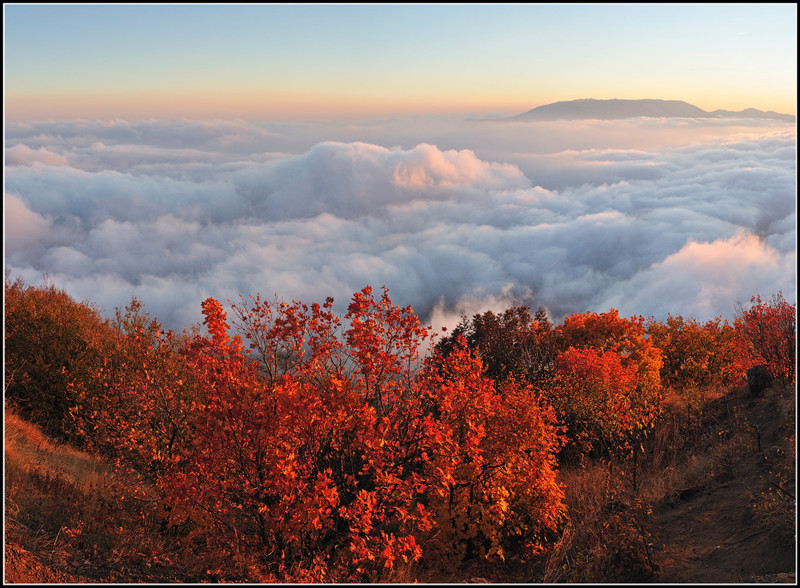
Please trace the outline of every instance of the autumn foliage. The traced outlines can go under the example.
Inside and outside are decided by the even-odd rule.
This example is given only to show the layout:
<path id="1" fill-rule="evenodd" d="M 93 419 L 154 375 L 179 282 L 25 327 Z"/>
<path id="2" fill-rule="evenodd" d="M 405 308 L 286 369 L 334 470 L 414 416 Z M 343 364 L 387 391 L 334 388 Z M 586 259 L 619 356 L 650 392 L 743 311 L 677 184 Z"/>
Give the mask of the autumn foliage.
<path id="1" fill-rule="evenodd" d="M 73 380 L 68 386 L 75 401 L 71 411 L 73 420 L 79 432 L 88 444 L 116 461 L 118 466 L 132 470 L 148 482 L 157 482 L 190 433 L 189 415 L 196 390 L 188 367 L 181 352 L 181 339 L 170 332 L 163 332 L 159 323 L 144 313 L 141 302 L 134 298 L 124 312 L 118 310 L 111 326 L 116 336 L 106 348 L 106 354 L 94 375 L 91 385 L 82 380 Z"/>
<path id="2" fill-rule="evenodd" d="M 630 451 L 653 425 L 659 413 L 662 387 L 659 370 L 662 364 L 661 353 L 646 336 L 643 318 L 623 318 L 613 309 L 606 313 L 584 313 L 567 316 L 562 325 L 552 326 L 541 308 L 533 317 L 526 307 L 514 307 L 499 315 L 489 312 L 462 321 L 456 331 L 466 334 L 467 344 L 479 354 L 487 364 L 486 373 L 502 381 L 509 378 L 526 381 L 536 389 L 536 395 L 555 410 L 558 422 L 565 428 L 566 444 L 561 452 L 562 459 L 581 455 L 620 455 Z M 454 335 L 441 341 L 437 349 L 448 354 Z"/>
<path id="3" fill-rule="evenodd" d="M 736 327 L 741 339 L 742 346 L 749 365 L 766 365 L 772 375 L 787 383 L 795 381 L 796 359 L 796 304 L 789 304 L 783 297 L 782 293 L 776 293 L 766 302 L 758 295 L 751 298 L 749 307 L 740 306 L 737 314 Z"/>
<path id="4" fill-rule="evenodd" d="M 648 323 L 647 331 L 655 346 L 662 350 L 663 365 L 661 371 L 662 383 L 666 386 L 678 390 L 706 390 L 735 384 L 740 378 L 745 365 L 740 360 L 735 328 L 719 317 L 702 323 L 694 319 L 686 319 L 681 316 L 669 315 L 664 323 L 652 320 Z"/>
<path id="5" fill-rule="evenodd" d="M 584 453 L 624 456 L 640 446 L 643 439 L 654 425 L 659 414 L 662 390 L 659 372 L 662 363 L 661 352 L 645 335 L 643 319 L 639 317 L 623 318 L 613 309 L 606 313 L 585 313 L 568 316 L 557 331 L 562 350 L 556 358 L 556 369 L 553 377 L 544 391 L 545 397 L 556 407 L 561 421 L 568 426 L 568 438 L 574 448 Z"/>
<path id="6" fill-rule="evenodd" d="M 202 304 L 208 336 L 196 335 L 181 344 L 132 309 L 120 320 L 131 362 L 100 370 L 99 377 L 109 387 L 103 401 L 78 394 L 83 402 L 75 417 L 91 443 L 155 487 L 169 527 L 218 550 L 254 555 L 267 577 L 308 581 L 377 580 L 389 578 L 397 565 L 418 565 L 432 570 L 458 567 L 467 557 L 502 557 L 508 548 L 530 553 L 540 550 L 561 519 L 563 493 L 556 481 L 555 454 L 561 442 L 553 411 L 538 400 L 531 387 L 508 380 L 499 390 L 485 375 L 481 360 L 461 345 L 449 357 L 420 357 L 421 344 L 430 337 L 410 308 L 395 308 L 385 290 L 378 300 L 367 287 L 355 294 L 344 318 L 332 313 L 332 300 L 309 307 L 298 302 L 271 305 L 257 297 L 233 306 L 238 335 L 231 335 L 226 312 L 218 301 L 209 298 Z"/>
<path id="7" fill-rule="evenodd" d="M 652 420 L 646 412 L 637 409 L 637 379 L 636 366 L 632 364 L 624 365 L 618 353 L 611 351 L 597 351 L 591 348 L 581 349 L 570 347 L 558 356 L 556 374 L 552 379 L 545 394 L 556 410 L 561 422 L 567 426 L 567 437 L 572 445 L 583 453 L 609 453 L 613 451 L 631 449 L 630 437 L 635 428 L 648 425 Z"/>
<path id="8" fill-rule="evenodd" d="M 21 279 L 10 281 L 7 276 L 4 289 L 4 351 L 5 397 L 22 415 L 41 425 L 46 432 L 54 436 L 75 439 L 69 410 L 75 402 L 68 384 L 79 380 L 87 387 L 93 386 L 94 375 L 105 356 L 110 334 L 107 322 L 102 319 L 98 310 L 90 305 L 74 301 L 67 293 L 50 283 L 38 288 L 24 284 Z"/>
<path id="9" fill-rule="evenodd" d="M 6 281 L 6 397 L 34 420 L 52 423 L 52 432 L 70 436 L 113 461 L 127 485 L 118 492 L 161 520 L 161 533 L 176 539 L 186 552 L 226 554 L 206 573 L 212 578 L 248 578 L 260 581 L 367 582 L 442 573 L 455 574 L 467 561 L 531 557 L 548 549 L 565 527 L 564 489 L 558 482 L 558 467 L 594 459 L 636 464 L 664 410 L 665 391 L 683 396 L 740 382 L 748 366 L 762 363 L 783 380 L 794 379 L 795 307 L 776 294 L 767 304 L 755 296 L 732 325 L 717 319 L 702 323 L 671 314 L 665 322 L 620 317 L 617 311 L 574 314 L 555 326 L 541 309 L 532 315 L 526 306 L 465 318 L 453 333 L 437 341 L 409 307 L 394 306 L 385 287 L 378 297 L 369 286 L 353 295 L 345 315 L 336 315 L 331 298 L 320 304 L 269 302 L 256 295 L 225 307 L 212 297 L 202 302 L 203 325 L 180 335 L 164 331 L 136 299 L 107 322 L 90 306 L 76 303 L 52 287 L 37 289 Z"/>

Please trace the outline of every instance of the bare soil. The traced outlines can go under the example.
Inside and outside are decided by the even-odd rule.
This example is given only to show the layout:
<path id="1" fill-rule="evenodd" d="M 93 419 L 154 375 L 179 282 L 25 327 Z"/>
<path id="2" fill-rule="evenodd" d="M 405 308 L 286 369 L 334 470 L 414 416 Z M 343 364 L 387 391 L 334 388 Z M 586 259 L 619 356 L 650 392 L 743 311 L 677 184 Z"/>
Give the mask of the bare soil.
<path id="1" fill-rule="evenodd" d="M 780 391 L 770 390 L 762 398 L 752 398 L 747 392 L 723 399 L 707 411 L 707 436 L 697 440 L 694 450 L 701 450 L 714 434 L 719 437 L 734 428 L 745 429 L 744 441 L 751 441 L 751 447 L 740 448 L 720 472 L 715 472 L 706 479 L 687 487 L 654 507 L 654 524 L 660 542 L 655 546 L 654 559 L 658 568 L 652 582 L 679 583 L 796 582 L 796 528 L 788 528 L 785 520 L 779 526 L 757 515 L 765 500 L 784 501 L 784 511 L 796 512 L 793 498 L 786 493 L 796 496 L 793 471 L 794 451 L 786 446 L 787 438 L 793 443 L 793 419 L 787 420 L 784 407 L 790 402 L 793 411 L 795 388 Z M 792 471 L 791 486 L 782 490 L 775 487 L 775 472 L 781 469 Z"/>

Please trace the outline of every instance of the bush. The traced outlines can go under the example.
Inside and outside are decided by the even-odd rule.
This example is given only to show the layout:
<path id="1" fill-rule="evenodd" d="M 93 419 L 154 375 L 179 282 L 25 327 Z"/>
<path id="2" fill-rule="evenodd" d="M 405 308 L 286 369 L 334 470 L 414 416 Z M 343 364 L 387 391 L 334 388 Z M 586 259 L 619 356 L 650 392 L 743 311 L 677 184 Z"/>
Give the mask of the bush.
<path id="1" fill-rule="evenodd" d="M 780 292 L 773 295 L 769 301 L 764 301 L 757 295 L 752 297 L 749 308 L 739 304 L 735 326 L 745 352 L 749 367 L 759 364 L 765 364 L 772 375 L 786 383 L 795 382 L 796 340 L 796 304 L 789 304 Z"/>
<path id="2" fill-rule="evenodd" d="M 561 458 L 568 458 L 584 453 L 599 456 L 627 456 L 638 450 L 659 416 L 662 393 L 659 371 L 662 364 L 661 353 L 645 335 L 642 318 L 622 319 L 614 309 L 605 314 L 589 313 L 569 315 L 555 332 L 562 350 L 556 358 L 554 374 L 542 387 L 542 394 L 557 410 L 560 422 L 567 427 L 567 447 Z"/>
<path id="3" fill-rule="evenodd" d="M 21 415 L 42 427 L 48 435 L 76 440 L 69 411 L 77 403 L 72 383 L 78 383 L 85 390 L 97 390 L 95 375 L 104 358 L 106 349 L 113 334 L 107 322 L 101 318 L 98 310 L 89 304 L 76 302 L 64 291 L 49 283 L 39 287 L 28 286 L 19 278 L 12 282 L 5 276 L 5 398 Z"/>
<path id="4" fill-rule="evenodd" d="M 93 430 L 111 446 L 123 447 L 120 457 L 156 484 L 172 528 L 189 529 L 188 542 L 201 539 L 211 548 L 233 554 L 244 552 L 256 555 L 265 577 L 307 581 L 374 581 L 390 579 L 398 566 L 457 567 L 466 558 L 479 554 L 500 557 L 511 546 L 535 551 L 559 523 L 563 493 L 555 481 L 554 453 L 559 443 L 551 409 L 540 404 L 530 388 L 508 381 L 500 391 L 484 376 L 481 361 L 459 346 L 448 358 L 419 359 L 420 344 L 429 336 L 411 310 L 394 307 L 385 291 L 378 301 L 369 287 L 355 294 L 343 320 L 331 312 L 331 298 L 323 305 L 282 304 L 276 307 L 257 299 L 234 308 L 243 337 L 230 335 L 226 314 L 218 301 L 209 298 L 202 305 L 209 336 L 196 335 L 183 350 L 187 370 L 175 371 L 155 350 L 169 346 L 144 345 L 140 369 L 129 365 L 122 380 L 113 384 L 115 405 L 125 407 L 114 426 Z M 171 435 L 165 423 L 181 424 L 177 442 L 164 446 Z"/>
<path id="5" fill-rule="evenodd" d="M 488 311 L 482 314 L 476 314 L 470 319 L 464 317 L 452 333 L 437 343 L 436 350 L 443 355 L 450 353 L 458 344 L 458 338 L 463 337 L 468 347 L 479 354 L 486 371 L 486 376 L 500 383 L 511 377 L 536 385 L 542 382 L 552 371 L 553 362 L 558 351 L 553 328 L 543 308 L 539 308 L 532 317 L 528 306 L 514 306 L 499 314 Z"/>
<path id="6" fill-rule="evenodd" d="M 737 352 L 734 328 L 719 317 L 702 323 L 692 318 L 686 319 L 679 315 L 675 316 L 669 315 L 665 323 L 650 320 L 647 326 L 647 332 L 656 348 L 661 349 L 663 361 L 661 376 L 664 385 L 674 390 L 683 391 L 694 390 L 701 391 L 734 385 L 741 379 L 742 375 L 737 362 Z"/>

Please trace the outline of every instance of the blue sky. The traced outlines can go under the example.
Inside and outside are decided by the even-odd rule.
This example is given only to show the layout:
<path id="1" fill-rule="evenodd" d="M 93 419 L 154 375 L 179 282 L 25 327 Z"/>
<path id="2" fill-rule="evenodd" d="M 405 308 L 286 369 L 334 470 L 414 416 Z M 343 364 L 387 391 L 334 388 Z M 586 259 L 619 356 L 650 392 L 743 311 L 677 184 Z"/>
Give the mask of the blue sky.
<path id="1" fill-rule="evenodd" d="M 306 118 L 419 113 L 448 114 L 521 111 L 553 101 L 580 98 L 657 98 L 685 100 L 708 110 L 754 108 L 794 113 L 796 100 L 796 8 L 795 4 L 623 5 L 486 5 L 5 5 L 5 78 L 6 118 L 17 120 L 55 116 L 136 118 L 166 116 L 264 118 Z"/>

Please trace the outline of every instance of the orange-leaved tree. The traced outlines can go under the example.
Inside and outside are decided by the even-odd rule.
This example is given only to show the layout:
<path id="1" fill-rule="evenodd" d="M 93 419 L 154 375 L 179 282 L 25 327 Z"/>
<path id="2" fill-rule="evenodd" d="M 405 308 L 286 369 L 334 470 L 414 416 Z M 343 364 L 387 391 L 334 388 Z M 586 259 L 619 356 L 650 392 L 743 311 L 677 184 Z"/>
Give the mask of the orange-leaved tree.
<path id="1" fill-rule="evenodd" d="M 701 409 L 710 394 L 735 384 L 741 380 L 743 370 L 734 327 L 719 317 L 702 323 L 693 318 L 685 319 L 681 315 L 674 316 L 670 314 L 664 323 L 651 318 L 647 325 L 647 331 L 654 346 L 661 350 L 663 361 L 661 372 L 662 383 L 669 394 L 664 403 L 676 411 L 685 411 L 689 416 L 693 410 Z"/>
<path id="2" fill-rule="evenodd" d="M 556 369 L 551 381 L 543 387 L 543 394 L 556 409 L 561 420 L 576 437 L 568 440 L 568 445 L 581 451 L 624 454 L 637 449 L 655 423 L 659 413 L 662 390 L 659 373 L 662 364 L 661 353 L 646 336 L 643 318 L 634 316 L 628 319 L 619 316 L 618 311 L 614 309 L 600 314 L 591 312 L 569 315 L 558 328 L 556 335 L 562 350 L 556 358 Z"/>
<path id="3" fill-rule="evenodd" d="M 557 356 L 555 374 L 548 385 L 548 396 L 566 429 L 566 437 L 569 441 L 570 446 L 585 454 L 594 453 L 617 455 L 631 449 L 638 418 L 643 420 L 646 425 L 645 415 L 636 410 L 636 399 L 638 378 L 636 364 L 624 365 L 618 352 L 612 351 L 598 351 L 592 348 L 569 348 Z"/>
<path id="4" fill-rule="evenodd" d="M 165 529 L 181 537 L 185 548 L 228 553 L 228 570 L 218 569 L 218 577 L 241 577 L 241 570 L 257 566 L 261 578 L 304 581 L 374 581 L 391 579 L 398 565 L 455 566 L 474 554 L 501 555 L 509 547 L 539 548 L 559 522 L 563 493 L 555 481 L 554 455 L 560 443 L 551 408 L 541 403 L 530 388 L 509 379 L 499 391 L 484 375 L 480 360 L 461 346 L 447 357 L 419 357 L 428 333 L 411 309 L 393 306 L 386 289 L 378 299 L 368 287 L 355 294 L 344 317 L 335 315 L 330 297 L 324 304 L 268 303 L 257 297 L 233 306 L 238 334 L 233 335 L 223 305 L 211 297 L 201 304 L 207 333 L 175 337 L 146 315 L 136 299 L 114 322 L 119 338 L 95 377 L 102 394 L 92 394 L 77 383 L 75 421 L 91 444 L 129 471 L 127 491 L 165 515 Z"/>
<path id="5" fill-rule="evenodd" d="M 151 483 L 159 483 L 164 472 L 181 452 L 183 444 L 193 435 L 190 417 L 195 403 L 197 390 L 192 373 L 185 362 L 186 338 L 163 331 L 159 322 L 144 311 L 142 302 L 134 297 L 124 312 L 117 309 L 112 325 L 115 335 L 93 377 L 93 385 L 88 387 L 79 380 L 70 381 L 69 387 L 74 390 L 75 403 L 71 410 L 74 423 L 90 447 L 115 460 L 118 466 L 136 473 Z"/>
<path id="6" fill-rule="evenodd" d="M 720 317 L 701 323 L 692 318 L 686 319 L 679 315 L 675 316 L 669 314 L 665 323 L 651 319 L 647 325 L 647 331 L 654 345 L 662 351 L 663 365 L 661 371 L 662 381 L 664 385 L 677 390 L 705 390 L 732 385 L 742 377 L 737 367 L 737 360 L 734 328 Z"/>
<path id="7" fill-rule="evenodd" d="M 749 307 L 739 306 L 735 323 L 736 330 L 740 337 L 747 367 L 758 364 L 765 364 L 773 376 L 787 383 L 795 381 L 796 357 L 796 303 L 790 305 L 784 298 L 781 291 L 772 295 L 768 301 L 763 301 L 759 294 L 751 298 Z"/>
<path id="8" fill-rule="evenodd" d="M 531 386 L 511 377 L 498 386 L 485 376 L 481 358 L 469 350 L 463 338 L 457 340 L 446 356 L 436 355 L 429 360 L 423 379 L 424 398 L 431 410 L 435 452 L 425 456 L 427 475 L 432 490 L 428 496 L 430 508 L 435 512 L 436 529 L 426 543 L 442 566 L 452 567 L 469 557 L 496 555 L 502 557 L 507 548 L 520 548 L 529 555 L 541 549 L 549 533 L 555 530 L 563 516 L 563 491 L 557 483 L 555 455 L 562 441 L 552 408 L 541 400 Z"/>
<path id="9" fill-rule="evenodd" d="M 446 371 L 423 366 L 418 353 L 428 334 L 410 308 L 396 308 L 385 291 L 377 300 L 369 287 L 355 294 L 343 319 L 332 313 L 332 298 L 309 308 L 299 303 L 272 305 L 256 297 L 235 307 L 238 328 L 249 345 L 249 353 L 242 338 L 229 336 L 227 317 L 220 303 L 208 298 L 202 306 L 210 337 L 198 337 L 190 348 L 189 361 L 198 390 L 191 441 L 166 474 L 164 483 L 174 523 L 191 520 L 216 546 L 253 552 L 276 578 L 318 581 L 370 581 L 390 578 L 397 563 L 419 561 L 427 553 L 439 556 L 467 545 L 478 550 L 479 543 L 500 554 L 505 537 L 516 535 L 534 543 L 558 521 L 562 494 L 555 481 L 553 456 L 558 440 L 548 409 L 540 406 L 528 388 L 510 389 L 499 395 L 482 375 L 482 365 L 465 353 L 449 358 Z M 466 552 L 450 557 L 459 564 Z M 460 520 L 457 533 L 437 531 L 454 528 Z M 437 564 L 432 555 L 424 563 Z"/>

